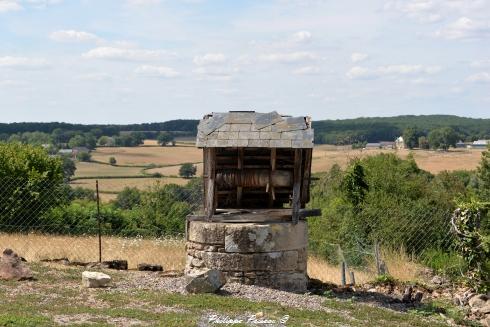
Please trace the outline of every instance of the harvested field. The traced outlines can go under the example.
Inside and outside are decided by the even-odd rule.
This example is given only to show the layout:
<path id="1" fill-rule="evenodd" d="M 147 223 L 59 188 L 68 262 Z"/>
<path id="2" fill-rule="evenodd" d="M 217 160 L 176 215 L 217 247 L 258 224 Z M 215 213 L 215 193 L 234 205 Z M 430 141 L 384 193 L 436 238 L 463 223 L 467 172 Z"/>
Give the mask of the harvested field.
<path id="1" fill-rule="evenodd" d="M 123 165 L 140 165 L 140 166 L 152 164 L 159 165 L 171 165 L 180 164 L 188 162 L 202 162 L 202 151 L 194 147 L 180 146 L 176 146 L 174 147 L 124 147 L 98 148 L 92 154 L 93 160 L 108 162 L 110 157 L 115 157 L 118 164 Z"/>
<path id="2" fill-rule="evenodd" d="M 143 168 L 133 167 L 121 167 L 102 164 L 91 162 L 77 162 L 76 165 L 75 178 L 80 177 L 87 177 L 110 176 L 133 176 L 142 175 L 141 170 Z"/>
<path id="3" fill-rule="evenodd" d="M 99 190 L 102 192 L 112 192 L 116 193 L 122 191 L 126 187 L 135 187 L 141 190 L 145 190 L 145 189 L 158 183 L 162 185 L 171 184 L 183 185 L 187 184 L 189 180 L 183 178 L 165 177 L 160 178 L 121 178 L 99 179 Z M 77 186 L 96 190 L 95 189 L 95 183 L 96 179 L 84 179 L 72 181 L 70 184 L 75 187 Z"/>
<path id="4" fill-rule="evenodd" d="M 478 166 L 482 150 L 462 149 L 452 149 L 446 152 L 421 150 L 413 150 L 412 152 L 419 167 L 432 173 L 437 173 L 446 170 L 450 171 L 457 170 L 473 170 Z M 335 164 L 345 167 L 352 159 L 359 158 L 363 158 L 381 153 L 395 153 L 402 158 L 405 158 L 409 155 L 410 151 L 406 149 L 399 150 L 377 149 L 367 150 L 355 149 L 351 149 L 347 147 L 336 147 L 328 145 L 320 145 L 315 148 L 313 153 L 312 172 L 321 172 L 329 170 Z"/>
<path id="5" fill-rule="evenodd" d="M 150 174 L 159 173 L 163 175 L 164 176 L 179 176 L 179 170 L 181 166 L 172 166 L 168 167 L 165 167 L 157 168 L 146 170 L 146 173 Z M 203 172 L 203 165 L 201 162 L 200 164 L 196 164 L 197 168 L 197 171 L 196 176 L 202 176 Z"/>

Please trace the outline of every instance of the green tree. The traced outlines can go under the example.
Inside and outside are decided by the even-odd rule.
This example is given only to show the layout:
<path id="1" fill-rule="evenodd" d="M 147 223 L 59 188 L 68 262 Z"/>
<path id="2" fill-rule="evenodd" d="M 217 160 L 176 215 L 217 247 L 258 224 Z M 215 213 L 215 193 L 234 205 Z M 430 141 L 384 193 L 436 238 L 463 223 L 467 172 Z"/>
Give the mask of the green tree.
<path id="1" fill-rule="evenodd" d="M 169 143 L 174 141 L 174 137 L 171 133 L 164 131 L 163 131 L 159 133 L 157 137 L 158 144 L 162 145 L 160 146 L 165 146 Z"/>
<path id="2" fill-rule="evenodd" d="M 0 143 L 0 178 L 2 185 L 0 192 L 0 201 L 1 205 L 0 216 L 0 228 L 6 231 L 26 231 L 38 228 L 40 224 L 39 218 L 43 212 L 66 201 L 66 194 L 63 185 L 64 176 L 62 159 L 57 157 L 50 157 L 45 150 L 40 147 L 15 143 Z"/>
<path id="3" fill-rule="evenodd" d="M 426 150 L 430 149 L 429 141 L 428 140 L 426 136 L 420 136 L 418 139 L 418 145 L 420 149 L 422 149 Z"/>
<path id="4" fill-rule="evenodd" d="M 86 141 L 84 136 L 80 134 L 78 134 L 74 136 L 69 140 L 68 145 L 71 148 L 79 147 L 83 147 L 86 145 Z"/>
<path id="5" fill-rule="evenodd" d="M 182 177 L 186 178 L 190 178 L 196 175 L 197 171 L 197 167 L 194 165 L 190 163 L 186 163 L 182 164 L 179 170 L 179 175 Z"/>
<path id="6" fill-rule="evenodd" d="M 417 128 L 413 127 L 409 127 L 404 130 L 404 131 L 402 136 L 406 147 L 410 149 L 412 149 L 416 147 L 420 147 L 418 142 L 421 135 L 420 131 Z"/>
<path id="7" fill-rule="evenodd" d="M 445 127 L 441 128 L 435 129 L 429 133 L 428 138 L 429 144 L 431 148 L 436 149 L 448 150 L 450 146 L 455 147 L 458 140 L 458 136 L 456 132 L 450 127 Z"/>
<path id="8" fill-rule="evenodd" d="M 136 188 L 126 187 L 119 193 L 118 194 L 115 203 L 116 207 L 123 209 L 132 209 L 141 204 L 141 191 Z"/>
<path id="9" fill-rule="evenodd" d="M 71 177 L 75 174 L 76 168 L 76 166 L 74 162 L 70 157 L 66 156 L 62 156 L 63 173 L 65 182 L 66 182 L 70 181 Z"/>
<path id="10" fill-rule="evenodd" d="M 115 157 L 110 157 L 109 160 L 109 164 L 112 165 L 116 165 L 117 161 Z"/>
<path id="11" fill-rule="evenodd" d="M 102 136 L 98 139 L 97 144 L 100 146 L 107 147 L 111 147 L 115 146 L 115 142 L 113 138 L 108 136 Z"/>
<path id="12" fill-rule="evenodd" d="M 482 199 L 490 202 L 490 144 L 486 151 L 482 152 L 480 164 L 478 168 L 477 167 L 477 172 L 479 191 Z"/>
<path id="13" fill-rule="evenodd" d="M 89 162 L 91 159 L 91 154 L 89 152 L 81 151 L 82 152 L 78 152 L 76 156 L 77 160 L 81 161 L 82 162 Z"/>
<path id="14" fill-rule="evenodd" d="M 350 166 L 347 171 L 342 182 L 342 189 L 347 200 L 347 201 L 351 203 L 354 208 L 358 208 L 364 200 L 365 196 L 369 189 L 369 187 L 365 179 L 364 169 L 359 160 L 355 160 Z"/>

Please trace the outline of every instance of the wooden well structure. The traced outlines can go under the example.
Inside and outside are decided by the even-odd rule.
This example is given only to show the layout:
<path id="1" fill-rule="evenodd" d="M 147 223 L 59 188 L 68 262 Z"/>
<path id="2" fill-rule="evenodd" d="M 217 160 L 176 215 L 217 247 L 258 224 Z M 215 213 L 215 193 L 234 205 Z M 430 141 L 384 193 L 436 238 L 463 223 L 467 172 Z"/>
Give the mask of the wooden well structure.
<path id="1" fill-rule="evenodd" d="M 319 214 L 319 210 L 306 210 L 305 205 L 309 202 L 313 140 L 313 131 L 310 118 L 282 116 L 276 112 L 258 113 L 251 111 L 234 111 L 226 113 L 213 113 L 205 116 L 198 125 L 197 146 L 203 149 L 204 167 L 204 214 L 187 218 L 187 272 L 197 269 L 212 268 L 222 270 L 229 280 L 295 291 L 306 290 L 306 258 L 307 236 L 306 217 Z"/>

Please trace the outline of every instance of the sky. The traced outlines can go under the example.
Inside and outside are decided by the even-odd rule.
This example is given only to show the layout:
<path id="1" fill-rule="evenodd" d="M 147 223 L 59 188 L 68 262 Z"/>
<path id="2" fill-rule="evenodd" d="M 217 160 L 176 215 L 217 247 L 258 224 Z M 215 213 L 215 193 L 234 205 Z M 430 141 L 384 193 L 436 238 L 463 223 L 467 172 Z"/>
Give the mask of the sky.
<path id="1" fill-rule="evenodd" d="M 450 114 L 469 117 L 490 118 L 490 0 L 249 0 L 0 0 L 0 122 L 39 121 L 61 121 L 77 123 L 130 123 L 155 122 L 185 118 L 199 119 L 207 113 L 234 110 L 277 111 L 283 114 L 312 116 L 313 120 L 413 114 Z"/>

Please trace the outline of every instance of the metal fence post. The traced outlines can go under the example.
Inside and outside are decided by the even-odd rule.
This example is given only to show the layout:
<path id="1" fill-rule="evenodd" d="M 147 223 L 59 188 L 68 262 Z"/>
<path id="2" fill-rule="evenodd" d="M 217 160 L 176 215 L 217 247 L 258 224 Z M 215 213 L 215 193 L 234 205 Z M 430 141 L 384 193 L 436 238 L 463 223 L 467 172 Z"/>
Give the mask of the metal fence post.
<path id="1" fill-rule="evenodd" d="M 98 180 L 96 180 L 96 192 L 97 210 L 98 230 L 98 235 L 99 255 L 99 264 L 102 260 L 102 253 L 101 234 L 101 223 L 100 210 L 100 206 L 99 187 Z"/>
<path id="2" fill-rule="evenodd" d="M 379 245 L 378 241 L 376 241 L 374 247 L 375 258 L 376 264 L 377 274 L 380 275 L 382 274 L 381 269 L 380 255 L 379 250 Z"/>

